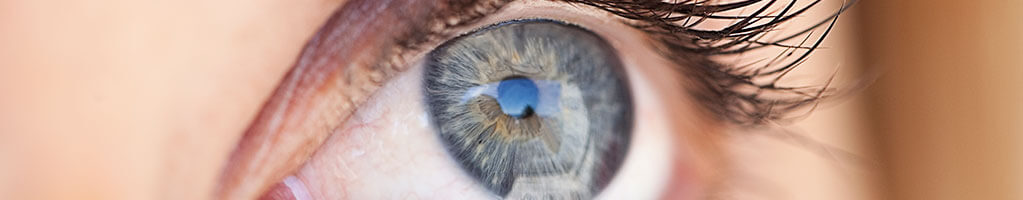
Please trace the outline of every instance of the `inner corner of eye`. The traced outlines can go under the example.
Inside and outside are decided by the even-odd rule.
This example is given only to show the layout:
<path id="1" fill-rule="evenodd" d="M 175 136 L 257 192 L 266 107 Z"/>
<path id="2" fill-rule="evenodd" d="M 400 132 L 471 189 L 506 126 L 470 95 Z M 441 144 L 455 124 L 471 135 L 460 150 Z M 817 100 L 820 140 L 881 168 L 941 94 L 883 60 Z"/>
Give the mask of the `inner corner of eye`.
<path id="1" fill-rule="evenodd" d="M 633 114 L 632 98 L 623 66 L 615 50 L 600 36 L 582 27 L 548 19 L 527 19 L 497 23 L 450 40 L 428 54 L 424 66 L 422 92 L 426 110 L 437 135 L 447 152 L 476 183 L 496 195 L 509 198 L 561 197 L 568 198 L 586 198 L 598 195 L 611 181 L 623 163 L 632 136 Z"/>

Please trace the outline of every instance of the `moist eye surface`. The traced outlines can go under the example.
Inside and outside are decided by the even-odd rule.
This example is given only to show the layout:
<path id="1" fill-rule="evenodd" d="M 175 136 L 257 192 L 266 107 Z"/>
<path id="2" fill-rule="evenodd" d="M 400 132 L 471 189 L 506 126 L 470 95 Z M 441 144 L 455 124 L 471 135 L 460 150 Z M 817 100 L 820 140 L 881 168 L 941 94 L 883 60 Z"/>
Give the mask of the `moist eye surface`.
<path id="1" fill-rule="evenodd" d="M 633 105 L 622 65 L 613 48 L 599 36 L 583 28 L 551 20 L 522 20 L 502 23 L 485 28 L 449 41 L 428 54 L 425 69 L 424 93 L 428 112 L 446 149 L 468 174 L 484 187 L 501 197 L 535 199 L 573 199 L 594 197 L 609 183 L 622 164 L 628 148 L 633 121 Z"/>

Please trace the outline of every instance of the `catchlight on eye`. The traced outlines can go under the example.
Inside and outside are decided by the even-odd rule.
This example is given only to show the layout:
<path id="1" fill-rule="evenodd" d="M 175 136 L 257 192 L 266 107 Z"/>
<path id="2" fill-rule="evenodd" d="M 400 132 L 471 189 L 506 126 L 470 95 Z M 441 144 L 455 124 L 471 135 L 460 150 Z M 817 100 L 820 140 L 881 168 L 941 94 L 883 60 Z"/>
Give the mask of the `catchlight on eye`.
<path id="1" fill-rule="evenodd" d="M 593 197 L 606 187 L 622 164 L 628 148 L 633 120 L 633 105 L 622 65 L 612 47 L 598 35 L 579 27 L 551 20 L 522 20 L 498 24 L 449 41 L 428 54 L 424 78 L 424 93 L 429 114 L 446 149 L 468 174 L 496 195 L 511 198 L 538 198 L 573 199 Z"/>

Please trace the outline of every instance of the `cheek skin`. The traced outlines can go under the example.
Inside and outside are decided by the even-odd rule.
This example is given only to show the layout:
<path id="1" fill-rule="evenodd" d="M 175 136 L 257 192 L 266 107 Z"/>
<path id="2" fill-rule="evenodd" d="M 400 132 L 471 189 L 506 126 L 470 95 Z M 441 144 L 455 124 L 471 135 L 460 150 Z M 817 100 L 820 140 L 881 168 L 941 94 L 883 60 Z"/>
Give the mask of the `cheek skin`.
<path id="1" fill-rule="evenodd" d="M 317 152 L 295 175 L 304 185 L 314 199 L 402 199 L 413 198 L 436 199 L 485 199 L 487 194 L 470 179 L 450 157 L 438 139 L 424 111 L 421 93 L 421 67 L 415 67 L 390 81 L 380 89 L 339 128 L 335 132 Z M 289 190 L 297 190 L 290 186 Z"/>

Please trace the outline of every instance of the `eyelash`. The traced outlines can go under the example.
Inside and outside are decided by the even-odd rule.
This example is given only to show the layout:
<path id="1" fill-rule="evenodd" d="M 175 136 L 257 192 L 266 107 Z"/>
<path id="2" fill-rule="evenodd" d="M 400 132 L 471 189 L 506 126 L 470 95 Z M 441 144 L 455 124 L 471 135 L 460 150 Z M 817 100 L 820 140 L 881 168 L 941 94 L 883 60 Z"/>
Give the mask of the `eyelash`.
<path id="1" fill-rule="evenodd" d="M 807 5 L 796 8 L 797 0 L 793 0 L 776 15 L 763 14 L 776 2 L 772 1 L 759 5 L 760 0 L 749 0 L 727 3 L 713 3 L 713 1 L 685 0 L 673 3 L 659 1 L 641 2 L 610 0 L 564 0 L 568 2 L 583 4 L 599 8 L 623 18 L 633 27 L 647 32 L 661 45 L 662 55 L 675 62 L 682 74 L 700 82 L 689 92 L 720 119 L 740 125 L 751 126 L 761 126 L 774 121 L 785 119 L 791 112 L 815 105 L 822 100 L 836 95 L 830 86 L 830 80 L 820 87 L 786 87 L 775 84 L 804 61 L 821 43 L 832 29 L 840 14 L 854 4 L 856 0 L 849 1 L 827 18 L 803 30 L 769 42 L 759 41 L 776 27 L 800 15 L 823 0 L 814 0 Z M 764 47 L 776 47 L 787 48 L 779 55 L 760 67 L 748 67 L 757 63 L 742 65 L 729 65 L 712 60 L 712 56 L 741 54 Z M 708 20 L 739 20 L 731 25 L 717 29 L 697 29 L 693 27 Z M 749 15 L 727 16 L 716 14 L 742 8 L 755 8 L 755 12 Z M 828 28 L 814 40 L 812 46 L 803 46 L 813 35 L 813 31 L 824 26 Z M 797 38 L 802 35 L 807 35 L 798 45 L 786 45 L 781 43 Z M 786 64 L 779 65 L 800 50 L 806 51 Z M 756 23 L 764 19 L 771 19 L 765 23 Z M 767 82 L 758 82 L 758 80 L 772 80 Z"/>

